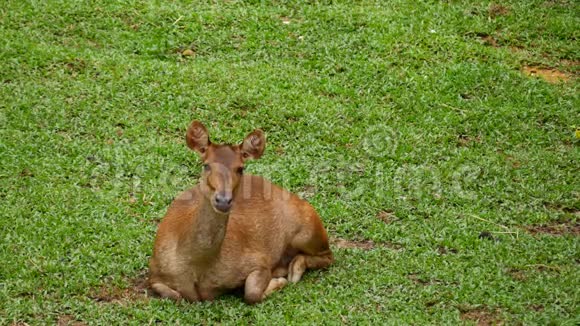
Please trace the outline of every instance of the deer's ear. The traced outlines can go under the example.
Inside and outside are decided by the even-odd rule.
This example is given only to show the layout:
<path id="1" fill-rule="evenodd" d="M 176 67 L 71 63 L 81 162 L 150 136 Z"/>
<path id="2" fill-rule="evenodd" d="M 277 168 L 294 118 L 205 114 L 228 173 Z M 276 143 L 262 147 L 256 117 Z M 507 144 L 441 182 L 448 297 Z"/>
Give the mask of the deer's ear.
<path id="1" fill-rule="evenodd" d="M 243 160 L 245 161 L 249 159 L 257 159 L 261 157 L 264 151 L 266 141 L 264 131 L 257 129 L 246 136 L 240 147 L 242 154 Z"/>
<path id="2" fill-rule="evenodd" d="M 206 151 L 210 143 L 209 136 L 207 130 L 204 125 L 200 122 L 195 120 L 189 125 L 186 135 L 186 140 L 188 147 L 194 150 L 203 155 Z"/>

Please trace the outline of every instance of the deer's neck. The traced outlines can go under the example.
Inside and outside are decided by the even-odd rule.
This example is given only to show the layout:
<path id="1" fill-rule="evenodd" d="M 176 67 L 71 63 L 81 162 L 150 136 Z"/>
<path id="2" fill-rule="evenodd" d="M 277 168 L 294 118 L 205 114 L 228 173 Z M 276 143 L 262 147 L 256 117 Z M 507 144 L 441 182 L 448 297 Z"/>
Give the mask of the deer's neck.
<path id="1" fill-rule="evenodd" d="M 210 261 L 217 257 L 221 248 L 222 243 L 224 239 L 226 231 L 229 215 L 220 214 L 215 211 L 211 205 L 210 200 L 204 197 L 199 207 L 193 229 L 191 248 L 195 255 L 196 260 L 206 261 Z"/>

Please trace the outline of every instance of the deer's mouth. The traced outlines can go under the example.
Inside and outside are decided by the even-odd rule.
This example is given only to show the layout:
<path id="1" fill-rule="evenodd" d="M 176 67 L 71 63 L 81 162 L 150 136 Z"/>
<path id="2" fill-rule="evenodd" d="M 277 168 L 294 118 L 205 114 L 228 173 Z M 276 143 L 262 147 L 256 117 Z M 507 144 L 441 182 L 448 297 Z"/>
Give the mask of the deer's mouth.
<path id="1" fill-rule="evenodd" d="M 217 213 L 222 214 L 229 214 L 229 213 L 231 210 L 231 205 L 227 207 L 224 207 L 216 205 L 212 205 L 212 206 Z"/>
<path id="2" fill-rule="evenodd" d="M 227 214 L 231 211 L 232 205 L 231 201 L 229 202 L 221 202 L 214 197 L 214 198 L 211 203 L 213 208 L 217 213 L 222 214 Z"/>

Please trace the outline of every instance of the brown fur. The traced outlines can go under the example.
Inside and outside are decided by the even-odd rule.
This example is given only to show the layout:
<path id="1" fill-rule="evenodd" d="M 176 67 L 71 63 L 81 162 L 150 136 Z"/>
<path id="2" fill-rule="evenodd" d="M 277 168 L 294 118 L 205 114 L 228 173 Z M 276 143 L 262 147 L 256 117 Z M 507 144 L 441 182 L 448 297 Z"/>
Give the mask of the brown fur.
<path id="1" fill-rule="evenodd" d="M 257 130 L 248 135 L 240 145 L 211 145 L 205 127 L 195 120 L 189 127 L 186 138 L 189 147 L 199 152 L 205 165 L 199 185 L 181 194 L 171 205 L 159 226 L 150 265 L 149 284 L 153 291 L 162 297 L 178 300 L 183 298 L 190 301 L 211 300 L 225 291 L 244 286 L 246 303 L 256 303 L 262 301 L 266 296 L 290 282 L 298 282 L 307 268 L 324 268 L 332 263 L 333 257 L 329 247 L 327 234 L 315 209 L 306 201 L 258 176 L 242 175 L 240 170 L 247 159 L 261 157 L 266 142 L 263 133 Z M 217 193 L 232 199 L 230 209 L 222 212 L 216 198 Z"/>

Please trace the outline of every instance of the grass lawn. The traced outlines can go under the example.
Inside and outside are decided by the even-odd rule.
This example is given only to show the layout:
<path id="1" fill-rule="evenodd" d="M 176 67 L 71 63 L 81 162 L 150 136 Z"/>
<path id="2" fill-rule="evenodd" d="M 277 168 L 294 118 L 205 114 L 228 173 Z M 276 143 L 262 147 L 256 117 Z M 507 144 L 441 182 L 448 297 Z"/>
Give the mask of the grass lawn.
<path id="1" fill-rule="evenodd" d="M 327 324 L 577 324 L 580 320 L 580 140 L 574 129 L 580 127 L 579 65 L 580 5 L 577 1 L 501 1 L 501 6 L 488 1 L 194 1 L 5 1 L 0 10 L 0 325 L 71 323 L 104 324 L 146 323 Z M 308 272 L 302 282 L 283 289 L 258 306 L 246 306 L 239 295 L 226 295 L 211 303 L 176 303 L 144 296 L 143 284 L 157 223 L 174 197 L 196 183 L 201 169 L 198 157 L 185 146 L 184 131 L 192 118 L 204 121 L 216 142 L 238 142 L 255 127 L 267 132 L 268 144 L 264 158 L 247 164 L 247 172 L 262 175 L 308 199 L 318 210 L 331 236 L 336 260 L 329 270 Z"/>

